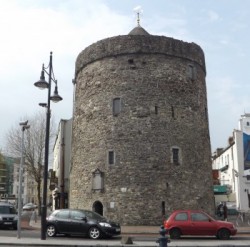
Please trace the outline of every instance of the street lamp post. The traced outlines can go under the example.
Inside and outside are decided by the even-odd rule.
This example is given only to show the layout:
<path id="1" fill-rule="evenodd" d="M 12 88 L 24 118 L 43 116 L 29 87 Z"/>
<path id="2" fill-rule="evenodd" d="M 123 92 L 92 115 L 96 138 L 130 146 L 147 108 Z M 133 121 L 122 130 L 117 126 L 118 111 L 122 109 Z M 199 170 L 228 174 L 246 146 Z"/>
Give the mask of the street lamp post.
<path id="1" fill-rule="evenodd" d="M 48 94 L 47 103 L 42 103 L 38 104 L 41 106 L 45 106 L 47 108 L 46 115 L 46 126 L 45 147 L 44 163 L 43 178 L 43 196 L 42 200 L 41 221 L 41 240 L 45 240 L 46 238 L 46 226 L 47 204 L 47 188 L 48 170 L 49 150 L 49 146 L 50 124 L 50 102 L 51 100 L 56 103 L 62 100 L 62 97 L 58 96 L 57 81 L 54 77 L 52 61 L 52 52 L 50 52 L 50 59 L 49 64 L 47 68 L 45 68 L 43 63 L 40 79 L 40 80 L 33 84 L 38 88 L 43 89 L 47 88 L 48 90 Z M 55 95 L 51 96 L 51 86 L 52 80 L 55 84 L 55 87 L 54 94 Z M 44 73 L 48 74 L 48 83 L 45 79 Z M 48 68 L 48 73 L 47 71 Z"/>
<path id="2" fill-rule="evenodd" d="M 28 121 L 24 121 L 26 122 L 20 122 L 19 125 L 21 126 L 22 134 L 21 152 L 21 159 L 19 167 L 19 180 L 18 197 L 18 221 L 17 230 L 18 228 L 17 234 L 17 238 L 20 239 L 21 237 L 21 221 L 22 197 L 22 184 L 24 160 L 24 131 L 30 127 L 28 124 Z"/>

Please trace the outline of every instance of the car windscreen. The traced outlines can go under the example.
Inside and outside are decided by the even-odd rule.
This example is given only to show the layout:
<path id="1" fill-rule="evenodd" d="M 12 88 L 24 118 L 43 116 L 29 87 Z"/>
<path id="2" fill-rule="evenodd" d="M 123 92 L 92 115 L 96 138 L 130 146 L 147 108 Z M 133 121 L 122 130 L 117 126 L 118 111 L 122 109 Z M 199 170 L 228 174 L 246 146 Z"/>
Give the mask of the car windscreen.
<path id="1" fill-rule="evenodd" d="M 16 211 L 14 207 L 12 206 L 4 205 L 0 205 L 0 214 L 16 214 Z"/>

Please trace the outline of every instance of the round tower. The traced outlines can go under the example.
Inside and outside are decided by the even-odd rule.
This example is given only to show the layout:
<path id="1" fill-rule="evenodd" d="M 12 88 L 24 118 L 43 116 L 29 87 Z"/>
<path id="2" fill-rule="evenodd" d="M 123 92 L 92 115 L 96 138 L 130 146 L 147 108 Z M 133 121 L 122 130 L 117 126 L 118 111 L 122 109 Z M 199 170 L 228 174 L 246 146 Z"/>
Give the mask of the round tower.
<path id="1" fill-rule="evenodd" d="M 194 43 L 189 43 L 167 37 L 151 35 L 139 25 L 127 35 L 112 37 L 97 42 L 89 46 L 79 54 L 76 61 L 75 80 L 76 84 L 73 121 L 72 164 L 70 179 L 70 207 L 91 209 L 119 222 L 124 225 L 153 225 L 162 223 L 162 216 L 176 209 L 195 209 L 202 208 L 211 214 L 214 210 L 214 202 L 212 186 L 212 173 L 205 76 L 206 72 L 204 55 L 202 49 Z"/>

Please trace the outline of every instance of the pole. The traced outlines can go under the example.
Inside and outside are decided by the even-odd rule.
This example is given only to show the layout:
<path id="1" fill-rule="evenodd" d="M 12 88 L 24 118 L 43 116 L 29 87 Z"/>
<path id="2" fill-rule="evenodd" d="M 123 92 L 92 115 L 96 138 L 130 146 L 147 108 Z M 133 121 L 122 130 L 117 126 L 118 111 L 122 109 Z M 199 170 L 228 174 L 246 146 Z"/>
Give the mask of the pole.
<path id="1" fill-rule="evenodd" d="M 46 240 L 46 226 L 47 206 L 47 189 L 48 169 L 49 149 L 49 144 L 50 124 L 50 98 L 51 90 L 52 62 L 52 52 L 50 53 L 49 72 L 49 81 L 47 106 L 46 121 L 46 128 L 45 147 L 44 167 L 43 176 L 43 194 L 42 207 L 41 214 L 42 212 L 41 219 L 41 240 Z"/>
<path id="2" fill-rule="evenodd" d="M 24 146 L 24 132 L 25 128 L 26 127 L 22 126 L 22 136 L 21 153 L 21 161 L 19 167 L 19 180 L 18 197 L 18 223 L 17 227 L 18 229 L 17 234 L 17 238 L 20 239 L 21 237 L 21 217 L 22 195 L 22 178 L 24 158 L 23 156 Z"/>

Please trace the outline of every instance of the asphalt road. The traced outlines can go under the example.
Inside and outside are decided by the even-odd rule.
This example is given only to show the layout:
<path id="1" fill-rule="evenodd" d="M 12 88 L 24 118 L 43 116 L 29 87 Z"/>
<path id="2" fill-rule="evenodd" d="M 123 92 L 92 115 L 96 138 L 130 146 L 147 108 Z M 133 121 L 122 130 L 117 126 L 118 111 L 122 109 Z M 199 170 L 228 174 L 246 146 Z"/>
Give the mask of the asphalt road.
<path id="1" fill-rule="evenodd" d="M 214 243 L 212 242 L 219 241 L 214 237 L 183 237 L 179 240 L 171 240 L 171 242 L 181 241 L 185 241 L 190 242 L 190 241 L 197 242 L 209 242 Z M 161 235 L 155 234 L 139 234 L 131 236 L 133 239 L 139 241 L 151 241 L 155 242 L 160 236 Z M 40 239 L 41 235 L 41 234 L 40 230 L 22 230 L 21 233 L 21 238 L 27 238 Z M 246 241 L 250 244 L 250 234 L 241 234 L 234 236 L 229 240 L 231 245 L 235 241 Z M 16 237 L 17 235 L 17 230 L 1 229 L 0 232 L 0 236 L 12 237 Z M 82 239 L 82 240 L 86 239 L 88 239 L 83 237 L 71 236 L 58 235 L 54 238 L 62 240 L 67 239 L 77 240 Z M 113 237 L 107 241 L 114 241 L 121 240 L 121 236 L 117 236 Z M 224 241 L 222 240 L 219 242 L 223 243 Z"/>

